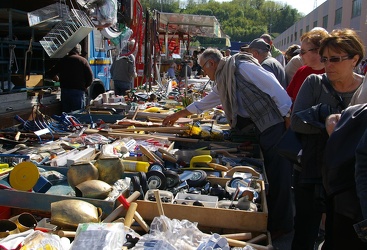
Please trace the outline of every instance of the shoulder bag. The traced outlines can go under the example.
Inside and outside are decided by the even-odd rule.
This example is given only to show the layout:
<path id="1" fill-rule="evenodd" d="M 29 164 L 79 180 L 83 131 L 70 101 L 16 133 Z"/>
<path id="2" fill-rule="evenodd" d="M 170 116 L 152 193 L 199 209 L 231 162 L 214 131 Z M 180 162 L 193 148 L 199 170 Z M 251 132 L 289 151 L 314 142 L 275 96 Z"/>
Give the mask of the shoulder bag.
<path id="1" fill-rule="evenodd" d="M 279 140 L 275 147 L 279 155 L 287 159 L 291 162 L 298 165 L 302 165 L 301 164 L 302 146 L 300 138 L 300 135 L 289 127 Z"/>

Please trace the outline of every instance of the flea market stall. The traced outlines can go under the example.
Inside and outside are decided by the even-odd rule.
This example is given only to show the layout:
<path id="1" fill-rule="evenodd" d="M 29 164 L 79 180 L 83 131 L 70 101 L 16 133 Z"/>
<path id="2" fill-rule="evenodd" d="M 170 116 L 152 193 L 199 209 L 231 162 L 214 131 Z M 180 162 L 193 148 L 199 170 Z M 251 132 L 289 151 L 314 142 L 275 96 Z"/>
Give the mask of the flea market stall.
<path id="1" fill-rule="evenodd" d="M 256 249 L 271 249 L 271 239 L 267 229 L 268 210 L 266 196 L 268 184 L 261 151 L 257 142 L 253 126 L 249 126 L 234 136 L 227 123 L 222 108 L 218 107 L 202 114 L 180 119 L 171 127 L 162 126 L 162 121 L 166 116 L 184 108 L 191 93 L 191 101 L 202 98 L 201 88 L 208 83 L 207 79 L 185 78 L 184 91 L 177 95 L 168 92 L 169 88 L 159 78 L 153 78 L 164 91 L 164 95 L 157 95 L 157 90 L 141 92 L 137 91 L 127 96 L 117 96 L 110 90 L 93 97 L 86 109 L 69 113 L 51 112 L 43 107 L 53 103 L 47 92 L 30 100 L 36 103 L 27 116 L 20 117 L 12 124 L 2 127 L 0 134 L 0 246 L 10 250 L 16 245 L 27 247 L 34 246 L 40 247 L 51 246 L 57 249 L 142 249 L 150 245 L 154 249 L 161 249 L 165 246 L 171 249 L 181 249 L 217 246 L 222 249 L 250 246 Z M 157 12 L 157 27 L 162 43 L 158 46 L 145 47 L 145 52 L 152 52 L 144 61 L 157 72 L 158 67 L 171 60 L 170 40 L 177 36 L 189 47 L 190 37 L 195 36 L 224 37 L 216 17 L 163 13 Z M 161 63 L 154 59 L 157 54 L 163 55 Z"/>

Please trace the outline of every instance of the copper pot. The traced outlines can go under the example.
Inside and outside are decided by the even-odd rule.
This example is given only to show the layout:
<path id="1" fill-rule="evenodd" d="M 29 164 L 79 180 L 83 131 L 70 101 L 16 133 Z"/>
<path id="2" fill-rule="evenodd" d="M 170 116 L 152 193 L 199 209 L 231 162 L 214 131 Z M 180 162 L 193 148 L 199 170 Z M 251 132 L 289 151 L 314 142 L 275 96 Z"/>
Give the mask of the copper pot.
<path id="1" fill-rule="evenodd" d="M 23 213 L 16 216 L 10 218 L 9 221 L 10 221 L 14 222 L 17 226 L 20 232 L 22 232 L 26 231 L 30 229 L 34 229 L 37 225 L 37 221 L 33 215 L 29 213 Z"/>
<path id="2" fill-rule="evenodd" d="M 4 238 L 8 236 L 8 235 L 15 234 L 19 233 L 19 230 L 17 226 L 14 222 L 7 220 L 4 219 L 0 220 L 0 238 Z"/>
<path id="3" fill-rule="evenodd" d="M 123 164 L 120 158 L 116 157 L 112 157 L 110 158 L 100 158 L 95 162 L 95 166 L 98 168 L 99 176 L 99 180 L 101 180 L 111 185 L 112 185 L 118 180 L 122 178 L 123 178 L 124 168 Z"/>
<path id="4" fill-rule="evenodd" d="M 51 203 L 51 223 L 65 229 L 76 229 L 79 223 L 96 223 L 100 222 L 100 219 L 102 214 L 102 210 L 87 202 L 86 201 L 70 199 L 71 200 L 63 200 L 56 202 Z"/>
<path id="5" fill-rule="evenodd" d="M 91 162 L 82 162 L 80 163 L 74 164 L 69 167 L 67 174 L 67 179 L 69 184 L 72 189 L 75 189 L 75 186 L 85 181 L 90 180 L 97 180 L 99 175 L 98 170 Z"/>
<path id="6" fill-rule="evenodd" d="M 100 199 L 105 199 L 111 191 L 112 189 L 111 185 L 103 181 L 99 180 L 89 180 L 78 184 L 75 188 L 75 193 L 77 197 L 91 198 Z"/>

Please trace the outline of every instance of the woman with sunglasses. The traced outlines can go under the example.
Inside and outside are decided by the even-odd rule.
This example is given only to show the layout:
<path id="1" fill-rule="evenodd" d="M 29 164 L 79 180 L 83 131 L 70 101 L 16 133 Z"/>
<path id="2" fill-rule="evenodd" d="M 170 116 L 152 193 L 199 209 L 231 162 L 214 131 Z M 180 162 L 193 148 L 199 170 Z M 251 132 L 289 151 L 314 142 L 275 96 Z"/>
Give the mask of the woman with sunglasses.
<path id="1" fill-rule="evenodd" d="M 328 37 L 324 38 L 321 42 L 319 50 L 320 60 L 324 65 L 325 69 L 325 74 L 318 75 L 314 74 L 309 75 L 303 83 L 295 100 L 291 116 L 291 128 L 300 134 L 303 148 L 302 152 L 301 161 L 302 165 L 294 184 L 295 188 L 295 205 L 296 209 L 295 222 L 295 232 L 292 244 L 292 249 L 313 249 L 313 245 L 317 237 L 322 213 L 326 211 L 325 241 L 322 249 L 339 249 L 330 240 L 330 223 L 333 213 L 328 199 L 325 204 L 325 192 L 322 182 L 322 167 L 325 147 L 328 137 L 325 126 L 325 120 L 329 115 L 340 112 L 347 107 L 354 93 L 362 83 L 363 77 L 354 73 L 354 69 L 364 57 L 364 47 L 362 41 L 355 31 L 348 29 L 335 30 L 330 33 Z"/>
<path id="2" fill-rule="evenodd" d="M 303 62 L 304 66 L 302 66 L 297 70 L 290 83 L 286 90 L 288 94 L 294 103 L 294 101 L 305 78 L 311 74 L 321 74 L 325 72 L 324 68 L 324 64 L 320 62 L 320 57 L 319 53 L 320 44 L 322 39 L 328 36 L 328 33 L 325 29 L 317 27 L 306 33 L 301 36 L 301 43 L 300 56 Z"/>

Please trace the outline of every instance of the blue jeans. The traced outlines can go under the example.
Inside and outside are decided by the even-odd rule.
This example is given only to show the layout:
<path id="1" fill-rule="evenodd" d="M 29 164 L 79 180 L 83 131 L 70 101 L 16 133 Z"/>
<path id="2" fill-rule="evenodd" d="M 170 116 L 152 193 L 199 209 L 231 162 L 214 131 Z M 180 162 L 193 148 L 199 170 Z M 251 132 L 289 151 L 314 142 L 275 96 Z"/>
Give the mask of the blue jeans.
<path id="1" fill-rule="evenodd" d="M 82 90 L 72 89 L 68 89 L 62 88 L 61 91 L 61 99 L 62 111 L 68 113 L 76 110 L 80 110 L 85 108 L 85 92 Z"/>
<path id="2" fill-rule="evenodd" d="M 114 89 L 115 95 L 124 96 L 126 93 L 126 91 L 131 89 L 132 88 L 132 84 L 131 82 L 127 82 L 123 81 L 114 80 Z"/>

